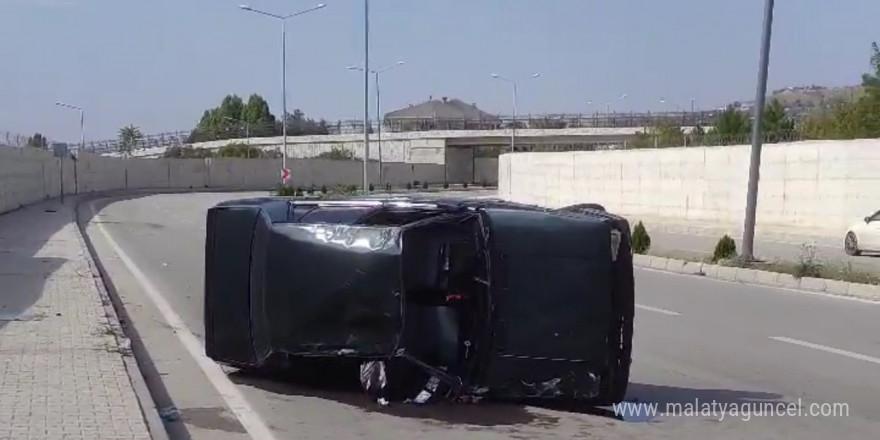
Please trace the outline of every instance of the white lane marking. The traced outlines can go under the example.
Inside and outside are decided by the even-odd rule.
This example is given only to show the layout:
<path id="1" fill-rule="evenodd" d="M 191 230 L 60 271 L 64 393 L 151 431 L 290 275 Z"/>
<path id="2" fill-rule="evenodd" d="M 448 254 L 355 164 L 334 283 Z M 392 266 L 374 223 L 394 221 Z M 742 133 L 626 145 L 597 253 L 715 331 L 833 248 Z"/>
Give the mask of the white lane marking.
<path id="1" fill-rule="evenodd" d="M 770 337 L 770 339 L 791 344 L 814 349 L 847 357 L 854 359 L 865 361 L 880 365 L 880 358 L 878 358 L 862 354 L 835 348 L 790 338 L 777 336 Z"/>
<path id="2" fill-rule="evenodd" d="M 636 304 L 635 307 L 643 310 L 650 311 L 667 315 L 672 316 L 680 316 L 680 313 L 664 309 L 655 307 L 638 304 Z"/>
<path id="3" fill-rule="evenodd" d="M 205 355 L 204 347 L 188 328 L 180 317 L 149 279 L 115 241 L 100 222 L 93 222 L 108 244 L 142 287 L 147 296 L 151 299 L 169 326 L 171 326 L 181 343 L 226 403 L 230 410 L 236 417 L 253 440 L 276 440 L 274 435 L 263 420 L 253 409 L 241 393 L 217 364 Z M 88 203 L 93 218 L 97 218 L 93 204 Z"/>

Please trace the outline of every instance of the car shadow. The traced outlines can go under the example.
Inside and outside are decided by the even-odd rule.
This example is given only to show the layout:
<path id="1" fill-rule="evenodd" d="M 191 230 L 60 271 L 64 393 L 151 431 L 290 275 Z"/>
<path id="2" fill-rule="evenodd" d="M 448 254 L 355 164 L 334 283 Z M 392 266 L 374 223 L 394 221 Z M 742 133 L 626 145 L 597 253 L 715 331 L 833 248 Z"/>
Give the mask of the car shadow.
<path id="1" fill-rule="evenodd" d="M 456 425 L 469 425 L 483 427 L 514 425 L 554 425 L 559 419 L 555 417 L 549 417 L 528 411 L 525 405 L 490 402 L 482 402 L 478 404 L 460 404 L 449 402 L 443 402 L 421 405 L 399 402 L 392 402 L 387 406 L 380 405 L 373 399 L 362 391 L 356 373 L 344 376 L 335 374 L 330 377 L 301 379 L 289 374 L 264 374 L 247 371 L 235 371 L 227 376 L 236 384 L 249 386 L 271 393 L 289 396 L 311 397 L 329 400 L 360 409 L 365 412 L 390 415 L 395 417 L 427 420 L 443 424 Z"/>
<path id="2" fill-rule="evenodd" d="M 381 406 L 362 391 L 355 375 L 351 375 L 351 380 L 339 380 L 338 376 L 321 380 L 304 380 L 296 378 L 289 374 L 264 374 L 247 371 L 236 371 L 227 375 L 233 383 L 253 387 L 267 392 L 281 395 L 320 398 L 358 408 L 368 413 L 378 413 L 404 418 L 420 419 L 437 423 L 452 425 L 469 425 L 477 427 L 498 427 L 518 425 L 528 425 L 550 427 L 557 425 L 565 414 L 556 415 L 534 410 L 538 408 L 576 415 L 589 415 L 623 421 L 649 421 L 645 420 L 632 420 L 616 414 L 611 407 L 597 407 L 584 403 L 543 400 L 523 400 L 515 402 L 502 402 L 486 401 L 476 404 L 468 404 L 445 402 L 423 405 L 395 402 L 387 406 Z M 756 402 L 779 401 L 783 396 L 774 393 L 721 389 L 701 389 L 638 383 L 630 383 L 625 402 L 658 404 L 661 414 L 665 411 L 666 405 L 673 403 L 716 402 L 726 404 L 739 404 Z"/>

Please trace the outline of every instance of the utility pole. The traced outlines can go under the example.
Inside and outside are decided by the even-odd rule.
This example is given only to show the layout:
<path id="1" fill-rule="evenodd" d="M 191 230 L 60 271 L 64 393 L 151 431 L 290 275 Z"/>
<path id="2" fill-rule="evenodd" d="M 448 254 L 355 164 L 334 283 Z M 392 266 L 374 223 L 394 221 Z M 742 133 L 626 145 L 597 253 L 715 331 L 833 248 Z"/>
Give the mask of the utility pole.
<path id="1" fill-rule="evenodd" d="M 774 7 L 774 0 L 765 0 L 763 34 L 754 112 L 754 116 L 748 187 L 742 246 L 742 257 L 746 260 L 754 260 L 754 241 L 756 222 L 756 214 L 759 184 L 762 143 L 762 124 L 766 93 Z"/>

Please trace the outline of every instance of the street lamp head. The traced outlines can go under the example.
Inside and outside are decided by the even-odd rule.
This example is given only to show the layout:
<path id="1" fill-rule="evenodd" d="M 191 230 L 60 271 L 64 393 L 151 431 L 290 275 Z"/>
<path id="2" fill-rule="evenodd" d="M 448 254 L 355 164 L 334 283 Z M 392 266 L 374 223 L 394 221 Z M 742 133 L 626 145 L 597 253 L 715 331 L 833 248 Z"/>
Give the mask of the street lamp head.
<path id="1" fill-rule="evenodd" d="M 400 65 L 406 64 L 405 63 L 405 62 L 401 60 L 402 61 L 399 61 L 395 64 Z"/>
<path id="2" fill-rule="evenodd" d="M 536 73 L 532 75 L 531 78 L 537 78 L 541 76 L 541 74 L 540 73 Z"/>
<path id="3" fill-rule="evenodd" d="M 250 5 L 246 4 L 240 4 L 239 7 L 240 9 L 248 11 L 252 11 L 252 9 Z"/>
<path id="4" fill-rule="evenodd" d="M 623 94 L 622 94 L 620 98 L 621 100 L 627 98 L 627 94 L 625 93 Z"/>
<path id="5" fill-rule="evenodd" d="M 322 3 L 321 3 L 317 5 L 316 5 L 315 9 L 321 9 L 326 7 L 326 4 Z"/>
<path id="6" fill-rule="evenodd" d="M 350 65 L 346 67 L 346 69 L 351 70 L 363 70 L 362 68 L 357 66 L 351 65 Z"/>
<path id="7" fill-rule="evenodd" d="M 495 73 L 493 73 L 492 72 L 491 77 L 497 79 L 499 78 L 499 75 Z"/>

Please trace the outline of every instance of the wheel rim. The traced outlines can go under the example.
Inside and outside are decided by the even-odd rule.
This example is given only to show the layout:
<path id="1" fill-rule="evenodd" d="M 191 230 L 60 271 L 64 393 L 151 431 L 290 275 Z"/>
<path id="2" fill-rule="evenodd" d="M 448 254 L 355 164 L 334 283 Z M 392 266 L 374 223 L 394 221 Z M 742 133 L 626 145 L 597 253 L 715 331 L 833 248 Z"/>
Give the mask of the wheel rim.
<path id="1" fill-rule="evenodd" d="M 845 247 L 848 252 L 855 252 L 856 248 L 856 241 L 855 236 L 851 233 L 847 235 L 845 241 Z"/>

